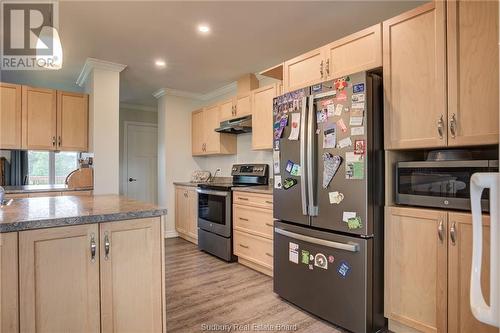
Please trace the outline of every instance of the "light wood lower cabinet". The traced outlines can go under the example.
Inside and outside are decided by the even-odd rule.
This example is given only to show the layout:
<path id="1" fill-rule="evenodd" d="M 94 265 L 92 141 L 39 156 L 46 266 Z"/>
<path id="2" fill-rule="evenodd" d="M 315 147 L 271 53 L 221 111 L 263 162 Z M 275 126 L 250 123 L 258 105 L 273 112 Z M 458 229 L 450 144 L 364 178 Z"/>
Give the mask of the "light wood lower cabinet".
<path id="1" fill-rule="evenodd" d="M 164 300 L 163 245 L 161 219 L 158 217 L 105 223 L 52 228 L 19 232 L 19 276 L 20 332 L 164 332 Z M 2 273 L 7 264 L 2 260 Z"/>
<path id="2" fill-rule="evenodd" d="M 478 322 L 471 313 L 469 300 L 470 286 L 470 274 L 472 255 L 472 216 L 467 213 L 458 213 L 426 209 L 395 207 L 387 207 L 385 223 L 385 315 L 389 320 L 389 329 L 395 332 L 499 333 L 498 329 Z M 489 258 L 489 218 L 485 216 L 483 222 L 483 235 L 484 239 L 482 281 L 484 294 L 488 296 Z"/>
<path id="3" fill-rule="evenodd" d="M 193 243 L 197 244 L 198 235 L 197 220 L 197 211 L 198 207 L 196 187 L 184 186 L 175 186 L 175 221 L 176 231 L 178 232 L 179 236 Z"/>
<path id="4" fill-rule="evenodd" d="M 98 225 L 94 224 L 19 232 L 19 239 L 20 307 L 20 332 L 100 332 L 99 261 L 98 253 L 93 257 L 90 247 L 92 242 L 98 246 L 99 240 L 99 230 Z"/>
<path id="5" fill-rule="evenodd" d="M 238 258 L 239 263 L 273 277 L 273 224 L 272 195 L 266 194 L 243 192 L 233 191 L 233 249 L 234 253 Z"/>
<path id="6" fill-rule="evenodd" d="M 102 246 L 100 253 L 101 311 L 101 324 L 102 332 L 162 332 L 162 310 L 161 235 L 159 219 L 138 219 L 129 221 L 104 223 L 100 225 L 100 238 Z M 105 245 L 109 243 L 109 252 Z"/>
<path id="7" fill-rule="evenodd" d="M 4 233 L 0 234 L 0 320 L 0 332 L 19 332 L 19 311 L 18 278 L 18 234 L 14 232 L 12 233 Z"/>

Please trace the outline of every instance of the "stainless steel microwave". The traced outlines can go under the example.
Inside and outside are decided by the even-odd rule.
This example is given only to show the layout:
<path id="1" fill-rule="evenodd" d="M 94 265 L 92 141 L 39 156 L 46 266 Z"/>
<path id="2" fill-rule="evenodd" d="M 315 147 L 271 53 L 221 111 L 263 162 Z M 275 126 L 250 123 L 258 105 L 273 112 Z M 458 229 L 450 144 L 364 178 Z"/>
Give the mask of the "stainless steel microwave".
<path id="1" fill-rule="evenodd" d="M 498 172 L 498 160 L 446 160 L 444 161 L 430 161 L 398 162 L 396 166 L 395 193 L 396 191 L 395 200 L 397 204 L 417 206 L 464 210 L 470 210 L 470 179 L 473 174 L 479 172 Z M 485 213 L 489 211 L 489 192 L 485 190 L 481 201 L 482 209 Z"/>

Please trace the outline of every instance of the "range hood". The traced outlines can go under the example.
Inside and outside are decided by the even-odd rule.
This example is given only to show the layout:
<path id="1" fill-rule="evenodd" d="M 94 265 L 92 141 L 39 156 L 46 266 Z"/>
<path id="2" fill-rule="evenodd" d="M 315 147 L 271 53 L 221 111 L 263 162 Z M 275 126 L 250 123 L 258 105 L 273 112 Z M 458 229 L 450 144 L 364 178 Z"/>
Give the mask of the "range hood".
<path id="1" fill-rule="evenodd" d="M 252 131 L 251 122 L 252 124 L 252 119 L 251 115 L 249 115 L 244 117 L 233 119 L 221 122 L 219 128 L 215 129 L 216 132 L 223 133 L 234 134 L 249 133 Z"/>

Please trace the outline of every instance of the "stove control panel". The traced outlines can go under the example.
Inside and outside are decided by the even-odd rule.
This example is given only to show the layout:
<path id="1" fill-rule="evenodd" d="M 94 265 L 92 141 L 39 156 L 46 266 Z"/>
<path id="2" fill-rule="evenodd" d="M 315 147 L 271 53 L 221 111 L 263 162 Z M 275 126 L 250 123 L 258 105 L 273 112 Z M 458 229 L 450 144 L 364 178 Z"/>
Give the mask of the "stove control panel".
<path id="1" fill-rule="evenodd" d="M 267 164 L 235 164 L 234 166 L 233 164 L 231 175 L 234 176 L 255 176 L 264 177 L 268 176 L 268 170 L 269 168 Z"/>

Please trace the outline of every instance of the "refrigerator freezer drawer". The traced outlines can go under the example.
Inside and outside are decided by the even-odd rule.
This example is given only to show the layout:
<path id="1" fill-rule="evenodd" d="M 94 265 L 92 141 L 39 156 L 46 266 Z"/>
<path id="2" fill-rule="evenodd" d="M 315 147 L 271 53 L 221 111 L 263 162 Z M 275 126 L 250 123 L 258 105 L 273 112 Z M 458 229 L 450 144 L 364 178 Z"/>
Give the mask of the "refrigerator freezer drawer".
<path id="1" fill-rule="evenodd" d="M 372 331 L 371 287 L 371 256 L 373 244 L 373 239 L 363 239 L 286 225 L 277 221 L 274 236 L 274 291 L 285 299 L 306 310 L 334 324 L 354 332 L 368 332 Z"/>

